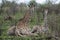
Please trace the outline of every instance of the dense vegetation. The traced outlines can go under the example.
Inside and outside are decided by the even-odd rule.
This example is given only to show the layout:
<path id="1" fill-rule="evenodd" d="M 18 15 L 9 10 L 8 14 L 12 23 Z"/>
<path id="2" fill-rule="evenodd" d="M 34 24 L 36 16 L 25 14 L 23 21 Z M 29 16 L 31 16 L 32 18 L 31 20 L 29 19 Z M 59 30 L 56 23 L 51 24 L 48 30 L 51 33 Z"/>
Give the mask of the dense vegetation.
<path id="1" fill-rule="evenodd" d="M 44 18 L 43 20 L 44 13 L 44 9 L 47 8 L 48 8 L 48 27 L 50 28 L 51 34 L 55 35 L 59 37 L 60 37 L 60 8 L 59 10 L 60 6 L 60 2 L 59 4 L 54 4 L 50 1 L 48 1 L 44 4 L 39 4 L 34 1 L 30 1 L 28 4 L 24 3 L 20 3 L 20 4 L 15 3 L 15 1 L 11 2 L 6 0 L 2 0 L 2 3 L 0 5 L 0 40 L 50 40 L 46 38 L 48 37 L 47 36 L 42 34 L 43 35 L 39 35 L 36 37 L 24 37 L 23 39 L 23 37 L 9 36 L 7 34 L 7 29 L 12 26 L 15 25 L 16 25 L 16 24 L 19 20 L 20 19 L 23 17 L 28 8 L 29 7 L 34 6 L 35 8 L 34 12 L 32 12 L 32 16 L 33 15 L 29 24 L 31 28 L 35 25 L 37 24 L 42 25 L 43 23 Z M 56 40 L 52 38 L 51 40 Z M 28 7 L 27 8 L 27 6 L 28 6 Z"/>

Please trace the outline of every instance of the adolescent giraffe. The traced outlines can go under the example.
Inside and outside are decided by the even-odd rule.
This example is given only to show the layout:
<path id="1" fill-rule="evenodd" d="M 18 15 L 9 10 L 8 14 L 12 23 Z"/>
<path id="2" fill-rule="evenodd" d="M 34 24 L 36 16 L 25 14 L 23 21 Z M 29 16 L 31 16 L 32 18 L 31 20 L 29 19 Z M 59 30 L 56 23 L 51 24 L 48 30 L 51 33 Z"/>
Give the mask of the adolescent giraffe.
<path id="1" fill-rule="evenodd" d="M 20 20 L 17 24 L 16 27 L 15 33 L 18 37 L 19 34 L 19 36 L 26 35 L 37 35 L 33 33 L 31 33 L 29 26 L 28 28 L 28 24 L 31 18 L 31 15 L 32 9 L 30 9 L 26 12 L 28 13 L 25 13 L 24 17 L 21 19 Z"/>

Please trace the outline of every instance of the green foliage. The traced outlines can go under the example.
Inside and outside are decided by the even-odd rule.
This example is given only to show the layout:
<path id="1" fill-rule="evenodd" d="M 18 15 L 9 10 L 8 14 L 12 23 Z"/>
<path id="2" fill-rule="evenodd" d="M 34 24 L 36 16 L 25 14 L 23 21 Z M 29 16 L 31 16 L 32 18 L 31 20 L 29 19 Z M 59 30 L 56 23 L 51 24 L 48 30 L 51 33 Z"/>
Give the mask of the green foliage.
<path id="1" fill-rule="evenodd" d="M 17 22 L 18 22 L 19 19 L 23 18 L 24 14 L 28 8 L 27 6 L 25 3 L 17 4 L 15 2 L 9 2 L 9 1 L 6 1 L 5 2 L 2 0 L 3 1 L 3 4 L 2 3 L 0 7 L 1 9 L 0 9 L 0 34 L 1 36 L 0 36 L 0 40 L 48 40 L 48 39 L 46 39 L 47 36 L 46 36 L 46 34 L 41 34 L 41 35 L 39 35 L 37 37 L 34 36 L 34 37 L 32 36 L 32 37 L 16 37 L 16 36 L 9 36 L 7 35 L 7 31 L 12 25 L 16 25 Z M 32 1 L 30 1 L 30 3 L 28 4 L 30 7 L 36 7 L 35 11 L 34 11 L 34 16 L 33 15 L 29 24 L 31 28 L 33 27 L 34 25 L 37 25 L 39 23 L 41 26 L 43 22 L 43 13 L 45 13 L 43 12 L 44 10 L 43 10 L 45 7 L 47 7 L 47 6 L 50 7 L 51 4 L 42 4 L 40 5 L 39 3 L 38 6 L 37 6 L 37 3 L 35 2 L 35 0 Z M 60 14 L 56 14 L 55 11 L 57 11 L 58 10 L 58 13 L 60 13 L 59 11 L 60 11 L 60 10 L 58 10 L 60 7 L 59 6 L 60 6 L 60 4 L 55 5 L 58 9 L 55 9 L 55 7 L 52 6 L 51 9 L 55 9 L 55 11 L 53 11 L 51 10 L 51 13 L 50 14 L 48 13 L 48 25 L 50 29 L 49 31 L 52 31 L 52 32 L 55 31 L 56 32 L 56 34 L 58 33 L 60 35 Z M 5 20 L 5 17 L 7 17 L 7 16 L 12 16 L 13 19 L 12 20 Z M 38 9 L 37 7 L 39 7 Z M 58 5 L 58 6 L 57 6 Z"/>
<path id="2" fill-rule="evenodd" d="M 60 14 L 57 14 L 53 13 L 49 15 L 48 16 L 48 23 L 49 27 L 52 31 L 53 33 L 53 30 L 56 34 L 57 36 L 60 32 L 59 33 L 60 28 L 60 20 L 59 22 L 60 18 L 59 19 L 60 15 Z M 51 20 L 52 20 L 52 21 L 51 22 Z"/>
<path id="3" fill-rule="evenodd" d="M 37 6 L 37 4 L 35 0 L 31 0 L 33 1 L 30 1 L 28 5 L 29 7 L 33 7 Z"/>
<path id="4" fill-rule="evenodd" d="M 44 38 L 46 37 L 22 37 L 10 36 L 3 36 L 5 37 L 1 36 L 0 37 L 1 39 L 0 40 L 48 40 L 46 39 Z"/>

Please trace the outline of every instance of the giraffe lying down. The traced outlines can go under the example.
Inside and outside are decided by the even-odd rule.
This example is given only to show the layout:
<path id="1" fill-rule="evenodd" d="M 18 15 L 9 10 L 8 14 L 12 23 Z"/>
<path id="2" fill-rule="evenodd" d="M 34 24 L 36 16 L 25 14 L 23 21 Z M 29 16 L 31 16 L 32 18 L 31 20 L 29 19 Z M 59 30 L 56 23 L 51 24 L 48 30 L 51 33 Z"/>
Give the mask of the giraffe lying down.
<path id="1" fill-rule="evenodd" d="M 12 27 L 8 29 L 7 34 L 10 35 L 15 36 L 13 35 L 18 36 L 37 36 L 37 34 L 36 33 L 32 33 L 30 28 L 24 27 L 26 28 L 16 29 L 16 26 L 12 26 Z"/>
<path id="2" fill-rule="evenodd" d="M 49 28 L 43 27 L 44 26 L 35 25 L 34 27 L 33 25 L 32 33 L 38 33 L 36 34 L 40 33 L 38 34 L 44 33 L 48 33 L 49 32 Z"/>

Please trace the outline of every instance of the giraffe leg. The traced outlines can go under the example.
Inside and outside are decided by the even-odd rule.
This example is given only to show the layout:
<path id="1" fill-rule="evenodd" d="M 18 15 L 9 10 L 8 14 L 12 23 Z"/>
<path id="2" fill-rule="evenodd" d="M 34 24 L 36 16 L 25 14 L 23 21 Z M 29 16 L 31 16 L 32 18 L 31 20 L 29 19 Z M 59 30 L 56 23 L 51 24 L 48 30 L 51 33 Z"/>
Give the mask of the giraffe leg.
<path id="1" fill-rule="evenodd" d="M 21 35 L 19 30 L 16 30 L 15 32 L 16 36 L 23 36 Z"/>

